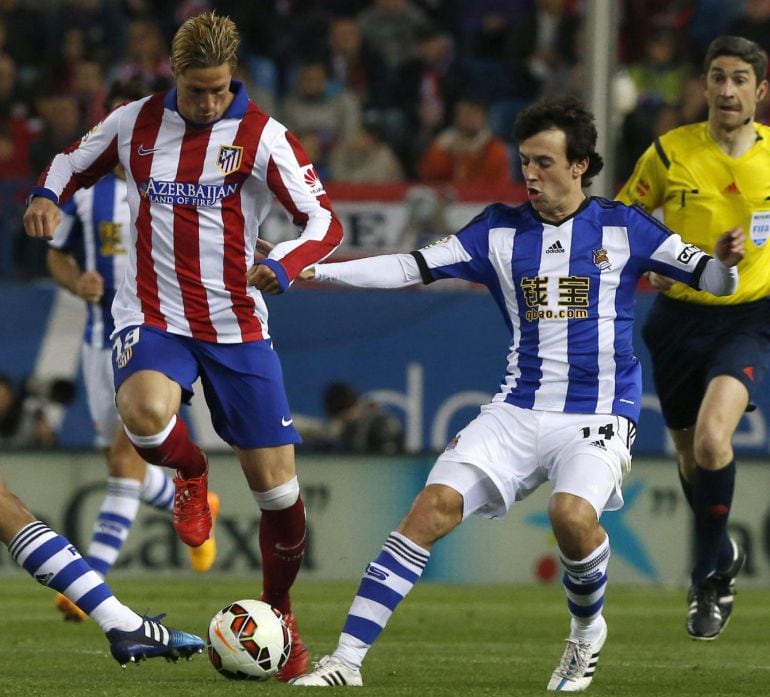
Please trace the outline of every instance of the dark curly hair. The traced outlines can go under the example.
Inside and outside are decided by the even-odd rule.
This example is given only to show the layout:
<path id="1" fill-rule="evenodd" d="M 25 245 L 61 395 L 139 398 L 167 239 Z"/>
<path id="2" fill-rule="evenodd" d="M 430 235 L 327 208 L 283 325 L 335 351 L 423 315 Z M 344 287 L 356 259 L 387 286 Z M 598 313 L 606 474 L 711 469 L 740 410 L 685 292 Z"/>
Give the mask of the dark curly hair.
<path id="1" fill-rule="evenodd" d="M 593 115 L 578 98 L 568 96 L 547 98 L 536 102 L 522 110 L 516 119 L 514 126 L 514 138 L 519 143 L 545 130 L 554 129 L 562 130 L 566 137 L 566 156 L 569 163 L 588 160 L 588 167 L 580 180 L 584 188 L 590 186 L 591 179 L 602 170 L 604 163 L 602 158 L 595 150 L 597 134 Z"/>

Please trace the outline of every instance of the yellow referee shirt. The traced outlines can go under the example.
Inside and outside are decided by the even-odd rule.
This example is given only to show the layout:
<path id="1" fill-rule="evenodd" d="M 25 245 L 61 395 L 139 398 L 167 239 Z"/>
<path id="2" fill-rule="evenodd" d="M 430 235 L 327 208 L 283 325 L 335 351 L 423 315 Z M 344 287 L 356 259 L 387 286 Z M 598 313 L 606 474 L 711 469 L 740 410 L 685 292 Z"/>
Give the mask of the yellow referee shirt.
<path id="1" fill-rule="evenodd" d="M 735 294 L 719 297 L 676 283 L 666 294 L 675 299 L 709 305 L 736 304 L 758 300 L 770 295 L 770 169 L 770 127 L 755 122 L 757 140 L 751 149 L 735 160 L 721 150 L 709 133 L 706 121 L 671 130 L 656 140 L 639 159 L 633 173 L 616 198 L 627 204 L 637 204 L 650 213 L 662 207 L 664 223 L 685 240 L 713 254 L 716 242 L 723 233 L 732 227 L 741 226 L 747 238 L 745 258 L 738 264 L 739 284 Z"/>

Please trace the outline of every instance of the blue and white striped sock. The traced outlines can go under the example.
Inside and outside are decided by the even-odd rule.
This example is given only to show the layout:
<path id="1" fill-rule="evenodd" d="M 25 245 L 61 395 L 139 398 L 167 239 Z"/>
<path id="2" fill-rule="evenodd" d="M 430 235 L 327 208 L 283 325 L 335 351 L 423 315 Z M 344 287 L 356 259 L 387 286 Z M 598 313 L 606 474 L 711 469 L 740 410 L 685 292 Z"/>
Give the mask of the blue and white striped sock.
<path id="1" fill-rule="evenodd" d="M 359 668 L 368 650 L 382 631 L 397 606 L 419 579 L 429 559 L 430 552 L 420 547 L 403 535 L 395 531 L 390 534 L 379 555 L 367 567 L 354 600 L 352 604 L 334 655 L 352 667 Z"/>
<path id="2" fill-rule="evenodd" d="M 172 479 L 164 468 L 154 465 L 148 463 L 144 482 L 142 483 L 141 496 L 142 501 L 160 510 L 172 511 L 173 507 L 175 488 Z"/>
<path id="3" fill-rule="evenodd" d="M 105 582 L 86 562 L 70 542 L 39 521 L 34 521 L 20 530 L 8 545 L 11 557 L 41 584 L 52 588 L 62 593 L 85 612 L 106 632 L 114 628 L 130 631 L 142 625 L 142 618 L 117 600 Z"/>
<path id="4" fill-rule="evenodd" d="M 138 511 L 142 483 L 133 479 L 120 477 L 109 477 L 107 481 L 107 491 L 94 526 L 86 558 L 91 567 L 104 578 L 114 564 L 127 537 Z"/>
<path id="5" fill-rule="evenodd" d="M 585 559 L 578 561 L 569 560 L 561 553 L 561 559 L 564 569 L 563 583 L 566 591 L 568 608 L 571 615 L 571 638 L 589 640 L 595 640 L 601 631 L 602 623 L 595 621 L 602 615 L 606 586 L 608 578 L 607 571 L 610 554 L 609 539 L 606 535 L 604 541 Z"/>

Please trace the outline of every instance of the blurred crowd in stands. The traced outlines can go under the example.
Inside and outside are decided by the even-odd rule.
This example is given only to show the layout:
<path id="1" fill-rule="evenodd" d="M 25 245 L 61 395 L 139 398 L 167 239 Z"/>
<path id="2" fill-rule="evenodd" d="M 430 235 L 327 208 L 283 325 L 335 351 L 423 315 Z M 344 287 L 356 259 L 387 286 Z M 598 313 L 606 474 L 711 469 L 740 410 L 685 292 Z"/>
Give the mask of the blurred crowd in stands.
<path id="1" fill-rule="evenodd" d="M 324 418 L 316 418 L 294 413 L 295 425 L 303 439 L 302 449 L 328 453 L 375 453 L 385 455 L 403 454 L 405 450 L 405 436 L 403 424 L 389 409 L 371 398 L 362 395 L 347 381 L 332 381 L 325 386 L 322 395 Z"/>
<path id="2" fill-rule="evenodd" d="M 76 387 L 72 380 L 64 378 L 54 378 L 46 380 L 31 377 L 18 384 L 4 373 L 0 373 L 0 450 L 11 448 L 18 449 L 44 449 L 53 447 L 57 444 L 58 434 L 66 407 L 74 400 Z"/>
<path id="3" fill-rule="evenodd" d="M 585 91 L 583 0 L 0 0 L 0 278 L 27 278 L 45 274 L 38 243 L 23 239 L 19 214 L 27 188 L 54 154 L 91 128 L 104 114 L 104 96 L 112 79 L 139 78 L 150 91 L 167 89 L 173 82 L 168 59 L 170 40 L 181 21 L 208 8 L 233 17 L 242 33 L 242 52 L 237 77 L 247 83 L 251 99 L 297 133 L 325 181 L 374 184 L 404 182 L 451 185 L 515 183 L 520 175 L 510 132 L 519 109 L 544 94 Z M 620 41 L 614 100 L 617 131 L 616 178 L 622 182 L 640 153 L 660 131 L 704 117 L 704 103 L 698 81 L 703 53 L 711 38 L 728 32 L 743 35 L 770 49 L 770 0 L 621 0 L 619 16 Z"/>

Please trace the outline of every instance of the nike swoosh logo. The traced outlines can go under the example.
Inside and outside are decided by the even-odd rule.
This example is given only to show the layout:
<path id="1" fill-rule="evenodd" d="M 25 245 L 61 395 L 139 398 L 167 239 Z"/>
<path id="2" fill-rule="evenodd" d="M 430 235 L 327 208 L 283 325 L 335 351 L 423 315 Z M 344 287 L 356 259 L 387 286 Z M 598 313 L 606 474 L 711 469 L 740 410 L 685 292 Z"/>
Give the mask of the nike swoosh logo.
<path id="1" fill-rule="evenodd" d="M 140 145 L 137 152 L 139 156 L 144 156 L 149 155 L 161 149 L 159 148 L 146 148 L 142 145 Z"/>
<path id="2" fill-rule="evenodd" d="M 281 423 L 283 427 L 287 427 L 293 423 L 293 418 L 285 419 L 287 418 L 282 417 L 281 422 Z"/>
<path id="3" fill-rule="evenodd" d="M 275 543 L 275 549 L 280 551 L 289 552 L 295 551 L 299 549 L 304 545 L 305 541 L 305 536 L 303 536 L 302 540 L 298 543 L 294 545 L 284 545 L 278 542 Z"/>

